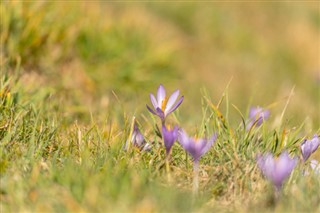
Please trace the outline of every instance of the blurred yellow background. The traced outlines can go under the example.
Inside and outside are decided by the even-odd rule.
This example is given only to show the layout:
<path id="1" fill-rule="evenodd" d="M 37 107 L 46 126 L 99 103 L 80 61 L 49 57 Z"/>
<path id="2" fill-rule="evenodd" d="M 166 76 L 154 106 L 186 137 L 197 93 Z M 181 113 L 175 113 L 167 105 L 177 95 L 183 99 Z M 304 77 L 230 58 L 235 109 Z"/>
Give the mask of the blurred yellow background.
<path id="1" fill-rule="evenodd" d="M 198 121 L 201 107 L 201 89 L 205 87 L 216 104 L 229 84 L 228 97 L 230 103 L 235 105 L 245 114 L 251 104 L 270 108 L 274 117 L 282 112 L 292 89 L 294 91 L 287 109 L 286 118 L 293 126 L 305 121 L 314 128 L 319 127 L 320 114 L 319 110 L 320 96 L 319 92 L 320 78 L 319 52 L 320 42 L 319 38 L 320 20 L 318 3 L 288 2 L 249 3 L 219 2 L 125 2 L 121 3 L 100 1 L 49 2 L 43 1 L 32 2 L 12 1 L 2 1 L 1 6 L 1 53 L 2 65 L 14 69 L 20 60 L 23 70 L 26 88 L 28 84 L 33 88 L 42 85 L 51 85 L 56 93 L 68 97 L 72 105 L 76 103 L 81 106 L 89 104 L 91 109 L 102 110 L 114 101 L 114 92 L 127 110 L 146 113 L 145 103 L 149 103 L 149 93 L 154 92 L 161 82 L 171 92 L 178 87 L 185 96 L 185 100 L 180 109 L 185 121 Z M 236 111 L 231 110 L 232 120 L 239 121 Z"/>

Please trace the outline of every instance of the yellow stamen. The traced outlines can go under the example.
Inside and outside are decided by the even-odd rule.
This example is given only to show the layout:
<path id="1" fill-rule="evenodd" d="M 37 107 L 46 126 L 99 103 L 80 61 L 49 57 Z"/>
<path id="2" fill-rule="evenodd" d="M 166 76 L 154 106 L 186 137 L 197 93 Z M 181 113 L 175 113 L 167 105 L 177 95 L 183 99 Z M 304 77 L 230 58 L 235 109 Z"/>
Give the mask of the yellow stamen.
<path id="1" fill-rule="evenodd" d="M 195 135 L 193 138 L 196 143 L 198 142 L 198 135 Z"/>
<path id="2" fill-rule="evenodd" d="M 168 125 L 166 126 L 168 131 L 172 131 L 170 130 L 172 129 L 170 125 Z"/>
<path id="3" fill-rule="evenodd" d="M 162 111 L 164 111 L 167 104 L 168 99 L 167 98 L 166 96 L 162 101 L 161 106 Z"/>

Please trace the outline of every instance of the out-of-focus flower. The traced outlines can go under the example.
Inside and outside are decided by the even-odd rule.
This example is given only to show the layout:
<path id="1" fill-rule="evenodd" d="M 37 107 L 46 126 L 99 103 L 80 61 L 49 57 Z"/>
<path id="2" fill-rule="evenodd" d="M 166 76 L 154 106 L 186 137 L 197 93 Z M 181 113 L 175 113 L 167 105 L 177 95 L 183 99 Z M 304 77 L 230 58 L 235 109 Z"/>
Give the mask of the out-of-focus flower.
<path id="1" fill-rule="evenodd" d="M 320 175 L 320 163 L 316 160 L 311 160 L 310 163 L 310 165 L 315 174 L 316 174 Z"/>
<path id="2" fill-rule="evenodd" d="M 160 117 L 163 123 L 165 119 L 171 112 L 172 112 L 177 109 L 182 102 L 184 98 L 182 95 L 178 101 L 176 101 L 179 95 L 179 90 L 175 90 L 168 99 L 167 95 L 166 97 L 166 93 L 165 89 L 161 83 L 157 91 L 157 98 L 152 94 L 150 94 L 150 97 L 154 110 L 152 109 L 147 105 L 148 110 L 152 113 Z"/>
<path id="3" fill-rule="evenodd" d="M 176 125 L 173 129 L 167 128 L 163 123 L 162 128 L 162 134 L 163 138 L 167 156 L 169 155 L 171 148 L 174 143 L 177 139 L 178 135 L 178 128 Z"/>
<path id="4" fill-rule="evenodd" d="M 193 171 L 194 169 L 193 187 L 193 191 L 194 195 L 196 195 L 198 191 L 199 185 L 199 161 L 202 155 L 204 155 L 211 147 L 215 141 L 218 135 L 214 134 L 210 139 L 200 138 L 194 138 L 190 137 L 186 134 L 184 130 L 183 131 L 182 129 L 178 131 L 178 140 L 181 145 L 185 150 L 191 154 L 194 160 Z"/>
<path id="5" fill-rule="evenodd" d="M 261 155 L 257 157 L 257 163 L 262 172 L 266 178 L 270 180 L 277 189 L 280 190 L 285 179 L 289 176 L 296 165 L 297 163 L 297 158 L 290 158 L 288 152 L 282 152 L 278 159 L 274 158 L 271 153 L 267 153 L 261 156 Z"/>
<path id="6" fill-rule="evenodd" d="M 178 133 L 178 140 L 181 145 L 185 150 L 191 154 L 195 162 L 198 162 L 201 156 L 205 154 L 211 147 L 215 141 L 217 137 L 215 133 L 210 139 L 200 138 L 198 138 L 198 139 L 190 137 L 186 134 L 184 130 L 180 130 Z"/>
<path id="7" fill-rule="evenodd" d="M 320 140 L 318 136 L 317 135 L 313 135 L 315 136 L 310 140 L 304 140 L 300 146 L 302 155 L 303 156 L 303 160 L 305 161 L 309 158 L 312 153 L 316 151 L 320 144 Z"/>
<path id="8" fill-rule="evenodd" d="M 141 150 L 145 151 L 149 151 L 151 149 L 151 145 L 148 143 L 146 141 L 144 137 L 140 131 L 136 123 L 134 123 L 134 127 L 131 138 L 130 142 L 131 142 L 133 146 L 137 147 Z M 126 143 L 125 149 L 127 150 L 129 146 L 129 138 Z"/>
<path id="9" fill-rule="evenodd" d="M 267 119 L 268 119 L 269 115 L 270 115 L 270 111 L 262 108 L 260 107 L 251 107 L 249 113 L 249 124 L 247 126 L 247 130 L 252 129 L 250 128 L 254 125 L 258 127 L 259 126 Z"/>

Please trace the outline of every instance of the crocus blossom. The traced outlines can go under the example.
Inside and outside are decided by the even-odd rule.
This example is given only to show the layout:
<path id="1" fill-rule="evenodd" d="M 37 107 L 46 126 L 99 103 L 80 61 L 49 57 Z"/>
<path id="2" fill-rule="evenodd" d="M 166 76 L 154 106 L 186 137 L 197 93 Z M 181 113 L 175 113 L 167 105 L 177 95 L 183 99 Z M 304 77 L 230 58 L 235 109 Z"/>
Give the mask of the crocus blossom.
<path id="1" fill-rule="evenodd" d="M 313 135 L 315 136 L 310 140 L 304 140 L 304 142 L 300 146 L 303 159 L 305 161 L 309 158 L 312 153 L 316 151 L 320 144 L 320 140 L 318 136 L 317 135 Z"/>
<path id="2" fill-rule="evenodd" d="M 267 179 L 271 181 L 276 188 L 276 189 L 280 190 L 282 186 L 285 179 L 289 176 L 296 165 L 297 163 L 297 158 L 290 158 L 288 152 L 282 152 L 278 159 L 274 158 L 271 153 L 267 153 L 263 155 L 258 156 L 257 161 L 257 163 L 262 172 Z"/>
<path id="3" fill-rule="evenodd" d="M 198 162 L 201 156 L 205 154 L 211 147 L 215 141 L 217 137 L 215 133 L 210 139 L 200 138 L 198 139 L 190 137 L 186 134 L 184 130 L 180 130 L 178 134 L 178 140 L 181 145 L 185 150 L 191 154 L 195 162 Z"/>
<path id="4" fill-rule="evenodd" d="M 181 96 L 179 100 L 177 101 L 178 96 L 179 98 L 179 90 L 175 90 L 168 99 L 165 89 L 161 83 L 157 91 L 157 98 L 152 94 L 150 94 L 151 103 L 152 103 L 154 109 L 152 109 L 147 105 L 148 110 L 152 113 L 160 117 L 163 122 L 167 116 L 179 107 L 179 106 L 182 102 L 185 96 Z"/>
<path id="5" fill-rule="evenodd" d="M 173 129 L 167 128 L 163 123 L 162 128 L 162 134 L 167 155 L 169 155 L 171 148 L 175 141 L 177 140 L 178 136 L 178 128 L 176 125 Z"/>
<path id="6" fill-rule="evenodd" d="M 270 115 L 270 111 L 262 108 L 260 107 L 251 107 L 249 113 L 249 125 L 248 123 L 247 130 L 248 130 L 254 125 L 258 127 L 259 126 L 263 123 L 264 120 L 268 119 L 269 115 Z"/>
<path id="7" fill-rule="evenodd" d="M 151 149 L 151 145 L 148 143 L 146 141 L 144 137 L 140 131 L 136 123 L 134 123 L 134 128 L 132 133 L 131 140 L 128 139 L 126 143 L 125 149 L 127 150 L 129 145 L 129 142 L 131 142 L 133 146 L 138 147 L 140 150 L 147 151 Z"/>

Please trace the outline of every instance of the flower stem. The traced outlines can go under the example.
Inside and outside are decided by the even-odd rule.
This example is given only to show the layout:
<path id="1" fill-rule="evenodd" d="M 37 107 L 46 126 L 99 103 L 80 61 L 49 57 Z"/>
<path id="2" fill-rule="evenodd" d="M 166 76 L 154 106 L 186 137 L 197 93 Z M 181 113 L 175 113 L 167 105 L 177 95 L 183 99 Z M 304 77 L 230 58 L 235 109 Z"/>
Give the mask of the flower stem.
<path id="1" fill-rule="evenodd" d="M 170 155 L 167 155 L 165 160 L 166 168 L 167 178 L 170 183 L 171 181 L 171 175 L 170 170 L 169 159 Z"/>
<path id="2" fill-rule="evenodd" d="M 199 161 L 194 161 L 193 169 L 193 173 L 194 177 L 193 178 L 193 194 L 195 197 L 198 193 L 199 185 Z"/>
<path id="3" fill-rule="evenodd" d="M 274 195 L 275 203 L 277 203 L 281 197 L 281 188 L 276 187 L 274 191 Z"/>

